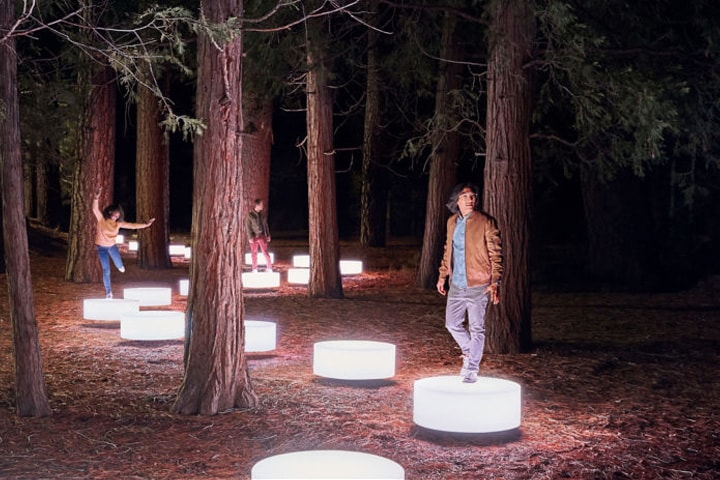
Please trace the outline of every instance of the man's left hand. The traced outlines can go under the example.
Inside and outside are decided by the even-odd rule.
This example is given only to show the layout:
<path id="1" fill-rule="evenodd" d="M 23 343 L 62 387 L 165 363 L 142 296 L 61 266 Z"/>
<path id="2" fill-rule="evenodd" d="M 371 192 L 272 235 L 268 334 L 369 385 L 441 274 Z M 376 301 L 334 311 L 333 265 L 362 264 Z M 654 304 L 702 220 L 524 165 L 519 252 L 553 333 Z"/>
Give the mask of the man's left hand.
<path id="1" fill-rule="evenodd" d="M 484 291 L 484 293 L 488 293 L 490 295 L 490 299 L 493 304 L 498 304 L 500 300 L 499 293 L 499 283 L 496 282 L 489 285 Z"/>

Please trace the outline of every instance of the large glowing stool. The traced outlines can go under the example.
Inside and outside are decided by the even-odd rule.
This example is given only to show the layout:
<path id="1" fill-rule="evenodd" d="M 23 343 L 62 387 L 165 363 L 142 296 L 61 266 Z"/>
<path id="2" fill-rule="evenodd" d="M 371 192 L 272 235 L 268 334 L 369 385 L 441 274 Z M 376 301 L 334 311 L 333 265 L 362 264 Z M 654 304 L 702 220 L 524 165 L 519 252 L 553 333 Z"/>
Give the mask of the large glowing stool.
<path id="1" fill-rule="evenodd" d="M 276 324 L 273 322 L 264 321 L 244 320 L 245 334 L 245 352 L 262 352 L 276 349 Z"/>
<path id="2" fill-rule="evenodd" d="M 310 271 L 309 268 L 288 268 L 288 283 L 293 284 L 300 284 L 307 285 L 309 282 Z"/>
<path id="3" fill-rule="evenodd" d="M 361 274 L 363 269 L 362 261 L 358 260 L 341 260 L 339 264 L 340 266 L 340 271 L 341 275 L 350 275 Z"/>
<path id="4" fill-rule="evenodd" d="M 519 384 L 508 380 L 486 377 L 478 377 L 476 383 L 463 383 L 460 375 L 423 378 L 414 382 L 413 419 L 415 424 L 433 430 L 462 433 L 486 433 L 508 431 L 519 427 L 521 419 L 521 388 Z"/>
<path id="5" fill-rule="evenodd" d="M 140 303 L 138 300 L 119 299 L 106 299 L 85 299 L 83 302 L 83 318 L 88 320 L 111 321 L 119 321 L 123 313 L 134 313 L 139 311 Z"/>
<path id="6" fill-rule="evenodd" d="M 165 287 L 143 287 L 141 288 L 124 288 L 123 298 L 127 299 L 135 299 L 140 301 L 140 307 L 170 305 L 172 302 L 172 295 L 171 288 Z"/>
<path id="7" fill-rule="evenodd" d="M 389 378 L 395 375 L 395 345 L 383 342 L 356 340 L 341 340 L 314 343 L 313 370 L 314 374 L 325 377 L 344 380 L 369 380 Z"/>
<path id="8" fill-rule="evenodd" d="M 261 289 L 276 288 L 280 286 L 280 273 L 275 271 L 269 272 L 242 272 L 242 283 L 244 288 L 255 289 Z"/>
<path id="9" fill-rule="evenodd" d="M 405 478 L 403 467 L 396 462 L 380 456 L 361 452 L 338 450 L 312 450 L 281 454 L 266 458 L 256 463 L 251 470 L 251 480 L 272 479 L 278 480 L 329 479 L 343 480 L 348 479 L 369 479 L 401 480 Z"/>
<path id="10" fill-rule="evenodd" d="M 266 265 L 266 260 L 263 253 L 260 251 L 258 251 L 257 256 L 257 265 Z M 246 253 L 244 259 L 246 265 L 252 265 L 252 258 L 251 253 Z M 268 252 L 270 259 L 271 263 L 274 263 L 274 252 Z"/>
<path id="11" fill-rule="evenodd" d="M 124 314 L 121 319 L 120 334 L 121 338 L 132 340 L 145 340 L 149 341 L 160 340 L 169 340 L 183 338 L 185 334 L 185 313 L 178 311 L 160 310 L 150 311 L 142 311 L 130 314 Z"/>

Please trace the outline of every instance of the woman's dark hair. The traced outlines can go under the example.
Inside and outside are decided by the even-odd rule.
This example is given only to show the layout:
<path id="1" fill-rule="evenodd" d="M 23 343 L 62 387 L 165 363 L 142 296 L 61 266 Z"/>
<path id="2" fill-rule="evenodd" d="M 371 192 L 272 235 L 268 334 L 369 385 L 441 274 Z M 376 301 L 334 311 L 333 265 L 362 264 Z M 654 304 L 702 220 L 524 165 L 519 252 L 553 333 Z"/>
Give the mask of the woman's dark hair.
<path id="1" fill-rule="evenodd" d="M 461 183 L 455 186 L 452 191 L 446 206 L 453 214 L 458 212 L 458 208 L 457 204 L 460 194 L 463 190 L 467 188 L 471 189 L 477 199 L 479 196 L 479 190 L 476 184 L 469 183 Z M 479 202 L 476 201 L 475 205 L 475 209 L 479 209 Z"/>
<path id="2" fill-rule="evenodd" d="M 118 212 L 120 215 L 117 221 L 122 221 L 124 217 L 124 212 L 122 208 L 119 204 L 113 204 L 104 208 L 102 214 L 105 219 L 110 219 L 113 213 Z"/>

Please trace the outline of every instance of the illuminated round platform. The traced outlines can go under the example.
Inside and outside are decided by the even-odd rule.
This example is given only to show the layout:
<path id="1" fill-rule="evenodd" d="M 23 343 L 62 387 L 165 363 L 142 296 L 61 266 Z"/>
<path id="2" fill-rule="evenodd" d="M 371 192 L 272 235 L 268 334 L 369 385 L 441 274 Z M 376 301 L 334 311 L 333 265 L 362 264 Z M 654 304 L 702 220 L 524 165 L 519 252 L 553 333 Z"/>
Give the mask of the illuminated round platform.
<path id="1" fill-rule="evenodd" d="M 259 271 L 257 272 L 246 272 L 242 273 L 242 284 L 244 288 L 251 289 L 267 289 L 278 288 L 280 285 L 280 273 L 276 271 L 267 272 L 263 271 Z"/>
<path id="2" fill-rule="evenodd" d="M 517 383 L 499 378 L 479 377 L 476 383 L 463 383 L 460 375 L 423 378 L 414 382 L 413 419 L 415 424 L 432 430 L 461 433 L 486 433 L 507 431 L 519 428 L 521 420 L 521 386 Z"/>
<path id="3" fill-rule="evenodd" d="M 83 319 L 102 321 L 117 321 L 121 320 L 121 316 L 126 313 L 134 313 L 139 311 L 140 303 L 138 300 L 121 299 L 96 299 L 87 299 L 83 300 Z"/>
<path id="4" fill-rule="evenodd" d="M 132 299 L 139 300 L 141 307 L 170 305 L 172 302 L 172 295 L 171 288 L 167 287 L 144 287 L 140 288 L 125 288 L 123 295 L 124 299 Z"/>
<path id="5" fill-rule="evenodd" d="M 313 368 L 314 374 L 324 377 L 345 380 L 373 380 L 389 378 L 395 375 L 395 345 L 383 342 L 356 340 L 341 340 L 314 343 Z"/>
<path id="6" fill-rule="evenodd" d="M 264 321 L 244 320 L 245 334 L 245 352 L 262 352 L 274 350 L 276 347 L 276 324 L 273 322 Z"/>
<path id="7" fill-rule="evenodd" d="M 257 265 L 261 267 L 266 266 L 267 264 L 264 254 L 258 249 L 257 256 Z M 252 255 L 250 252 L 246 252 L 244 257 L 244 261 L 246 265 L 252 265 Z M 270 259 L 271 263 L 275 262 L 274 252 L 268 252 Z"/>
<path id="8" fill-rule="evenodd" d="M 293 267 L 300 268 L 309 268 L 310 266 L 310 256 L 307 254 L 298 254 L 293 256 Z"/>
<path id="9" fill-rule="evenodd" d="M 341 275 L 355 275 L 363 273 L 363 265 L 362 261 L 358 260 L 340 260 L 339 264 L 340 268 Z"/>
<path id="10" fill-rule="evenodd" d="M 391 460 L 377 455 L 353 451 L 335 450 L 310 450 L 276 455 L 257 462 L 251 469 L 251 480 L 264 480 L 273 479 L 277 480 L 334 479 L 338 480 L 363 479 L 370 480 L 374 479 L 401 480 L 406 477 L 402 466 Z"/>
<path id="11" fill-rule="evenodd" d="M 288 269 L 287 274 L 288 283 L 291 284 L 307 285 L 309 283 L 310 269 L 308 268 L 300 268 L 294 267 Z"/>
<path id="12" fill-rule="evenodd" d="M 142 311 L 131 314 L 124 314 L 121 319 L 120 332 L 121 338 L 131 340 L 155 341 L 160 340 L 170 340 L 184 338 L 185 332 L 185 316 L 184 312 L 163 310 L 165 311 Z"/>

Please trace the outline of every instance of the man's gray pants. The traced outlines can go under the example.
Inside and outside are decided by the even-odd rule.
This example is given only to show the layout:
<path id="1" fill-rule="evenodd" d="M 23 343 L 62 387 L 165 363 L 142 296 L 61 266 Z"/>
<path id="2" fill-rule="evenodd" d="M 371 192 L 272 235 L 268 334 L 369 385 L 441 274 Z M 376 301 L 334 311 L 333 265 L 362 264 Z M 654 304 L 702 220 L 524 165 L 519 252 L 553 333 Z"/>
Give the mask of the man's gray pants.
<path id="1" fill-rule="evenodd" d="M 445 325 L 460 348 L 462 352 L 468 359 L 468 370 L 477 372 L 483 355 L 485 338 L 485 316 L 489 299 L 489 294 L 483 292 L 489 285 L 484 285 L 463 289 L 455 287 L 451 284 L 448 292 Z M 463 325 L 467 314 L 468 324 L 467 328 Z"/>

